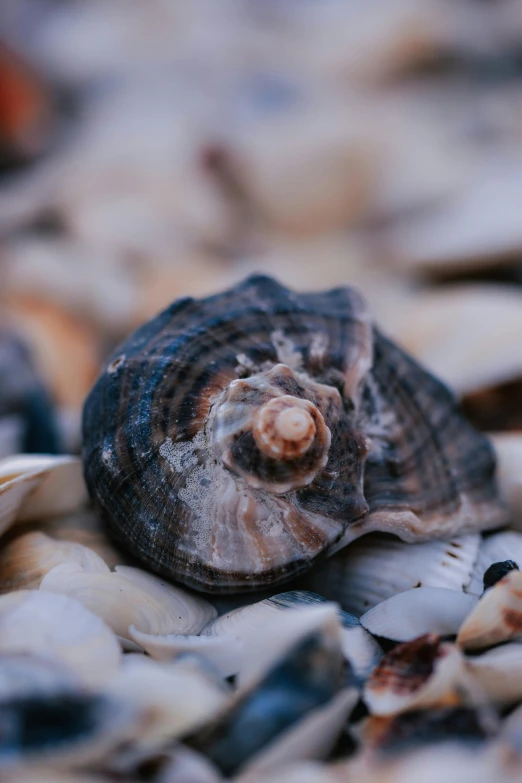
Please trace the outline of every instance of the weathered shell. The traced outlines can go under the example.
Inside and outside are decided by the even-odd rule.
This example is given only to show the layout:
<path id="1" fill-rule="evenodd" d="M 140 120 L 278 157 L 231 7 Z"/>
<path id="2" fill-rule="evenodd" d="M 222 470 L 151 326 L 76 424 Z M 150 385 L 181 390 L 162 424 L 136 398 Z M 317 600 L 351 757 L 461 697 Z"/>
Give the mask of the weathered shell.
<path id="1" fill-rule="evenodd" d="M 295 294 L 268 277 L 254 276 L 230 291 L 202 300 L 180 299 L 130 337 L 113 355 L 86 402 L 83 425 L 85 474 L 90 494 L 115 536 L 155 571 L 201 589 L 240 590 L 284 581 L 304 570 L 334 547 L 374 530 L 391 532 L 408 541 L 451 535 L 457 531 L 495 527 L 506 522 L 507 512 L 496 496 L 493 452 L 487 440 L 468 426 L 450 392 L 373 327 L 364 302 L 352 288 L 341 288 L 318 294 Z"/>

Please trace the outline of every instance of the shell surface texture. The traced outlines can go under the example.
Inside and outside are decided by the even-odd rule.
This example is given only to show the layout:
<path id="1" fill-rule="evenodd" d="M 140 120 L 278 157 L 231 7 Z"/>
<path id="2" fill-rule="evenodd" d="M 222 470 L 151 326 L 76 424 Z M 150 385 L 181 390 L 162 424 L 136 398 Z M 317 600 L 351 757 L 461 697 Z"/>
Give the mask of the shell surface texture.
<path id="1" fill-rule="evenodd" d="M 177 301 L 127 339 L 112 356 L 87 399 L 83 418 L 85 478 L 92 498 L 114 536 L 156 572 L 200 590 L 230 592 L 282 583 L 308 569 L 316 560 L 365 533 L 380 529 L 410 542 L 505 524 L 508 514 L 496 494 L 494 454 L 488 441 L 467 423 L 450 391 L 375 329 L 362 297 L 348 286 L 323 293 L 297 294 L 265 276 L 255 275 L 228 291 L 200 300 L 186 298 Z"/>

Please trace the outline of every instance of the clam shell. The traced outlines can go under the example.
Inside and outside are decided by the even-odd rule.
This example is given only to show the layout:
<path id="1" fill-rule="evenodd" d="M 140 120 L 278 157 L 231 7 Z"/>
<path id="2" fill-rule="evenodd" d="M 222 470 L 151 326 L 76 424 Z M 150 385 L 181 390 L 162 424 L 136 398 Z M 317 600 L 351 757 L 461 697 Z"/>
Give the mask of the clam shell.
<path id="1" fill-rule="evenodd" d="M 463 649 L 470 650 L 488 647 L 522 636 L 522 572 L 514 569 L 492 587 L 485 592 L 463 623 L 458 633 L 457 642 Z"/>
<path id="2" fill-rule="evenodd" d="M 110 569 L 102 558 L 89 548 L 77 543 L 65 541 L 57 541 L 41 532 L 30 532 L 18 536 L 12 540 L 0 550 L 0 592 L 7 592 L 19 589 L 35 589 L 39 587 L 42 580 L 48 572 L 56 566 L 64 562 L 76 564 L 80 569 L 88 572 L 109 573 Z"/>
<path id="3" fill-rule="evenodd" d="M 241 668 L 242 656 L 242 641 L 237 637 L 226 634 L 215 637 L 191 635 L 169 634 L 157 635 L 140 631 L 132 624 L 129 628 L 129 634 L 138 647 L 148 653 L 153 659 L 161 661 L 168 661 L 185 654 L 195 654 L 210 662 L 224 678 L 237 674 Z"/>
<path id="4" fill-rule="evenodd" d="M 26 768 L 72 769 L 98 765 L 112 754 L 117 747 L 133 739 L 140 729 L 138 713 L 120 702 L 97 695 L 86 693 L 72 693 L 55 696 L 33 696 L 0 703 L 0 718 L 5 729 L 0 740 L 0 765 L 3 769 L 16 768 L 21 776 Z M 38 732 L 33 728 L 38 725 Z"/>
<path id="5" fill-rule="evenodd" d="M 258 628 L 266 628 L 268 635 L 272 632 L 274 619 L 278 611 L 323 607 L 328 607 L 330 612 L 333 605 L 319 595 L 306 591 L 288 591 L 263 600 L 255 604 L 244 606 L 223 614 L 204 628 L 201 634 L 229 638 L 234 635 L 242 639 L 248 638 L 251 633 L 257 633 Z M 357 678 L 362 681 L 367 677 L 382 655 L 382 651 L 371 635 L 360 624 L 358 619 L 347 613 L 336 609 L 340 625 L 340 636 L 343 653 Z M 254 655 L 255 651 L 243 650 L 243 656 Z M 309 615 L 313 622 L 314 615 Z M 320 623 L 322 618 L 318 615 Z M 241 669 L 241 664 L 237 670 Z"/>
<path id="6" fill-rule="evenodd" d="M 407 544 L 397 539 L 375 534 L 363 537 L 334 555 L 325 564 L 303 578 L 303 583 L 331 600 L 339 602 L 344 609 L 359 616 L 383 601 L 406 590 L 423 586 L 461 590 L 469 583 L 481 539 L 477 534 L 455 537 L 448 541 L 433 541 L 416 544 Z"/>
<path id="7" fill-rule="evenodd" d="M 90 687 L 97 687 L 110 679 L 118 669 L 120 662 L 120 647 L 114 635 L 101 619 L 86 609 L 78 602 L 67 596 L 39 591 L 23 590 L 0 596 L 0 653 L 26 653 L 46 656 L 63 663 L 80 677 L 82 683 Z"/>
<path id="8" fill-rule="evenodd" d="M 396 713 L 420 708 L 437 707 L 460 704 L 461 698 L 460 692 L 464 678 L 464 659 L 458 649 L 452 645 L 440 643 L 440 638 L 432 634 L 427 634 L 412 641 L 398 645 L 382 659 L 368 679 L 364 689 L 363 698 L 370 712 L 375 715 L 391 715 Z"/>
<path id="9" fill-rule="evenodd" d="M 147 721 L 135 742 L 137 747 L 149 749 L 162 746 L 201 727 L 211 721 L 224 710 L 231 699 L 231 692 L 222 682 L 213 677 L 201 666 L 196 658 L 191 657 L 172 663 L 154 661 L 144 656 L 131 654 L 124 657 L 120 669 L 105 686 L 104 693 L 148 717 Z"/>
<path id="10" fill-rule="evenodd" d="M 299 723 L 280 735 L 260 752 L 249 759 L 239 778 L 240 781 L 246 781 L 263 771 L 272 771 L 272 774 L 279 774 L 279 769 L 290 763 L 307 760 L 323 759 L 328 756 L 335 744 L 358 698 L 357 690 L 352 688 L 340 691 L 326 706 L 310 711 Z"/>
<path id="11" fill-rule="evenodd" d="M 79 459 L 67 456 L 57 457 L 38 455 L 31 456 L 17 455 L 8 458 L 0 462 L 0 534 L 16 521 L 21 522 L 40 519 L 73 511 L 86 502 L 87 496 L 81 473 L 81 464 Z"/>
<path id="12" fill-rule="evenodd" d="M 469 585 L 464 589 L 468 593 L 480 597 L 484 590 L 483 578 L 485 573 L 490 566 L 495 563 L 499 563 L 509 560 L 514 560 L 517 564 L 522 565 L 522 533 L 511 531 L 504 531 L 487 537 L 482 540 Z"/>
<path id="13" fill-rule="evenodd" d="M 466 660 L 466 669 L 482 690 L 485 698 L 495 705 L 502 707 L 512 705 L 522 699 L 522 643 L 510 643 L 498 647 Z"/>
<path id="14" fill-rule="evenodd" d="M 207 601 L 166 583 L 153 575 L 139 569 L 127 566 L 116 566 L 115 572 L 111 573 L 108 568 L 103 572 L 86 572 L 72 563 L 65 562 L 52 568 L 41 581 L 40 590 L 66 594 L 78 601 L 105 621 L 120 638 L 136 641 L 135 635 L 130 630 L 131 626 L 147 637 L 167 636 L 171 634 L 189 635 L 198 633 L 218 613 Z"/>
<path id="15" fill-rule="evenodd" d="M 425 292 L 412 298 L 409 305 L 405 302 L 398 313 L 394 324 L 391 316 L 386 326 L 394 338 L 460 395 L 468 393 L 519 377 L 522 373 L 522 357 L 518 348 L 517 337 L 522 332 L 522 295 L 513 287 L 460 285 Z M 410 329 L 413 322 L 416 329 Z"/>
<path id="16" fill-rule="evenodd" d="M 342 682 L 343 660 L 338 629 L 331 619 L 318 623 L 319 612 L 327 618 L 328 607 L 316 609 L 303 609 L 275 615 L 272 644 L 267 644 L 266 628 L 260 629 L 255 640 L 258 652 L 266 658 L 263 666 L 257 660 L 248 671 L 244 669 L 241 673 L 237 695 L 231 705 L 215 724 L 191 739 L 191 744 L 202 751 L 226 774 L 230 775 L 241 769 L 265 749 L 270 753 L 271 742 L 284 741 L 284 734 L 293 728 L 298 729 L 299 723 L 318 709 L 327 705 L 341 689 Z M 274 641 L 278 641 L 284 627 L 294 625 L 293 640 L 274 656 Z M 303 752 L 300 739 L 308 735 L 308 728 L 302 727 L 303 732 L 288 738 L 287 752 Z M 324 743 L 324 738 L 316 747 L 320 750 Z M 286 621 L 280 624 L 279 617 Z"/>
<path id="17" fill-rule="evenodd" d="M 63 662 L 36 654 L 16 653 L 1 653 L 0 658 L 0 703 L 22 697 L 29 698 L 35 696 L 51 696 L 61 693 L 82 691 L 81 681 L 74 671 L 65 666 Z"/>
<path id="18" fill-rule="evenodd" d="M 497 477 L 501 493 L 506 499 L 513 513 L 512 527 L 522 531 L 522 433 L 496 433 L 491 436 L 497 457 Z"/>
<path id="19" fill-rule="evenodd" d="M 365 304 L 355 290 L 344 288 L 318 294 L 296 294 L 267 277 L 253 276 L 231 290 L 202 300 L 180 299 L 135 333 L 113 353 L 88 398 L 84 410 L 84 468 L 90 495 L 115 536 L 151 569 L 202 590 L 237 591 L 278 583 L 307 570 L 320 555 L 374 530 L 392 533 L 410 542 L 503 525 L 509 516 L 495 494 L 493 453 L 487 440 L 468 425 L 450 392 L 373 327 Z M 283 414 L 305 427 L 298 437 L 283 425 Z"/>
<path id="20" fill-rule="evenodd" d="M 362 626 L 375 635 L 396 641 L 405 642 L 427 633 L 433 633 L 442 636 L 456 635 L 465 619 L 478 603 L 474 596 L 448 589 L 431 587 L 419 587 L 396 595 L 379 604 L 360 617 Z"/>

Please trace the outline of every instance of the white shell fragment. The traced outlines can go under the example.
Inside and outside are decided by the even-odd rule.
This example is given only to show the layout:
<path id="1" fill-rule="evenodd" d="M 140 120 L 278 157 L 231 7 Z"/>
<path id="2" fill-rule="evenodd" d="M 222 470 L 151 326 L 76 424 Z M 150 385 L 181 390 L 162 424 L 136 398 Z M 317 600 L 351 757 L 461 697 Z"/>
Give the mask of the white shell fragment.
<path id="1" fill-rule="evenodd" d="M 14 698 L 53 695 L 81 690 L 81 680 L 73 670 L 64 665 L 62 661 L 36 654 L 15 653 L 11 654 L 0 654 L 0 703 Z"/>
<path id="2" fill-rule="evenodd" d="M 186 635 L 173 634 L 155 635 L 138 630 L 135 626 L 131 625 L 129 629 L 129 634 L 139 648 L 144 650 L 153 658 L 160 661 L 169 661 L 183 654 L 197 654 L 212 664 L 224 678 L 234 675 L 240 670 L 241 666 L 243 642 L 239 638 L 225 634 L 220 636 Z"/>
<path id="3" fill-rule="evenodd" d="M 522 433 L 518 432 L 496 433 L 490 436 L 492 440 L 497 456 L 497 477 L 500 490 L 512 510 L 513 516 L 513 527 L 522 531 Z"/>
<path id="4" fill-rule="evenodd" d="M 503 562 L 507 560 L 512 560 L 522 567 L 522 533 L 511 531 L 504 531 L 499 533 L 495 533 L 483 539 L 480 546 L 477 559 L 473 569 L 472 577 L 469 584 L 466 589 L 467 593 L 480 597 L 484 591 L 483 580 L 484 574 L 489 567 L 493 564 Z"/>
<path id="5" fill-rule="evenodd" d="M 459 650 L 453 645 L 440 643 L 440 638 L 432 634 L 428 634 L 412 641 L 399 645 L 383 658 L 370 677 L 364 689 L 363 699 L 373 715 L 391 715 L 408 710 L 423 708 L 458 704 L 461 699 L 458 693 L 464 679 L 464 659 Z"/>
<path id="6" fill-rule="evenodd" d="M 33 455 L 17 455 L 0 461 L 0 534 L 16 521 L 37 520 L 75 510 L 86 502 L 87 494 L 82 475 L 81 461 L 77 458 L 65 456 L 61 457 Z"/>
<path id="7" fill-rule="evenodd" d="M 96 688 L 112 678 L 120 665 L 120 647 L 113 633 L 101 619 L 70 597 L 39 591 L 23 590 L 0 596 L 0 653 L 29 653 L 43 655 L 62 662 L 80 677 L 83 684 Z"/>
<path id="8" fill-rule="evenodd" d="M 453 590 L 462 590 L 469 582 L 481 539 L 478 534 L 455 537 L 448 541 L 435 540 L 416 544 L 409 544 L 395 538 L 372 534 L 361 538 L 336 554 L 314 573 L 305 577 L 306 584 L 327 598 L 338 602 L 348 611 L 358 616 L 392 596 L 410 589 L 423 586 L 447 588 Z"/>
<path id="9" fill-rule="evenodd" d="M 142 732 L 136 740 L 140 747 L 152 747 L 161 745 L 196 729 L 212 719 L 225 708 L 231 697 L 231 693 L 221 681 L 215 679 L 192 657 L 172 663 L 157 662 L 141 655 L 130 654 L 124 657 L 121 668 L 106 686 L 105 693 L 131 706 L 148 717 Z"/>
<path id="10" fill-rule="evenodd" d="M 68 541 L 58 541 L 41 532 L 30 532 L 18 536 L 0 550 L 0 592 L 7 592 L 13 590 L 38 588 L 45 575 L 57 565 L 64 563 L 73 563 L 82 570 L 90 572 L 109 573 L 110 569 L 102 559 L 92 550 L 80 544 Z"/>
<path id="11" fill-rule="evenodd" d="M 234 673 L 240 673 L 240 682 L 245 676 L 245 670 L 256 669 L 256 659 L 260 664 L 262 670 L 269 667 L 268 660 L 272 658 L 272 651 L 268 651 L 269 659 L 260 654 L 260 649 L 256 648 L 258 637 L 263 650 L 271 641 L 277 654 L 282 655 L 287 645 L 304 633 L 307 628 L 321 627 L 323 622 L 330 623 L 334 617 L 343 653 L 354 669 L 357 675 L 364 679 L 380 657 L 380 649 L 373 639 L 359 624 L 355 617 L 352 623 L 343 625 L 343 612 L 339 612 L 336 605 L 305 591 L 289 591 L 258 602 L 235 609 L 222 615 L 208 624 L 202 631 L 202 637 L 235 638 L 242 641 L 238 670 Z M 296 612 L 305 612 L 304 618 L 295 617 Z M 281 631 L 275 630 L 281 627 Z"/>
<path id="12" fill-rule="evenodd" d="M 522 571 L 515 570 L 510 572 L 492 587 L 484 593 L 462 625 L 457 638 L 457 643 L 466 650 L 479 649 L 492 646 L 515 638 L 522 637 Z"/>
<path id="13" fill-rule="evenodd" d="M 482 698 L 498 706 L 503 707 L 516 703 L 522 698 L 522 643 L 512 642 L 487 651 L 478 656 L 471 657 L 466 660 L 466 670 L 477 683 L 482 691 Z"/>
<path id="14" fill-rule="evenodd" d="M 522 332 L 522 295 L 515 287 L 464 285 L 418 293 L 395 312 L 386 325 L 389 332 L 403 347 L 426 365 L 430 371 L 447 383 L 456 393 L 463 394 L 484 388 L 519 377 L 522 373 L 522 354 L 519 343 L 519 336 Z"/>
<path id="15" fill-rule="evenodd" d="M 131 641 L 137 641 L 129 629 L 133 626 L 133 632 L 139 631 L 143 636 L 151 637 L 151 641 L 158 637 L 174 634 L 187 635 L 197 634 L 209 620 L 216 616 L 216 610 L 204 599 L 168 584 L 159 578 L 137 568 L 126 566 L 116 566 L 115 572 L 101 573 L 86 572 L 69 563 L 62 563 L 49 571 L 41 582 L 40 590 L 70 595 L 104 620 L 118 636 Z"/>
<path id="16" fill-rule="evenodd" d="M 442 636 L 456 635 L 463 621 L 475 606 L 478 600 L 473 596 L 450 589 L 430 587 L 420 587 L 396 595 L 379 604 L 361 616 L 361 624 L 374 635 L 397 641 L 405 642 L 427 633 L 433 633 Z"/>

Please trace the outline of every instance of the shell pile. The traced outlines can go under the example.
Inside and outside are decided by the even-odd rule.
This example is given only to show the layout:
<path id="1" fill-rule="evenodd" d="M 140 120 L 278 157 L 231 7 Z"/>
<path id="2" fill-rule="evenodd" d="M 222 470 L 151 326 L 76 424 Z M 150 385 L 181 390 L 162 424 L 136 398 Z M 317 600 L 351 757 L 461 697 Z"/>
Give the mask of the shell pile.
<path id="1" fill-rule="evenodd" d="M 110 0 L 1 0 L 0 5 L 0 783 L 522 783 L 522 114 L 520 7 L 515 0 L 482 3 L 475 0 Z"/>

